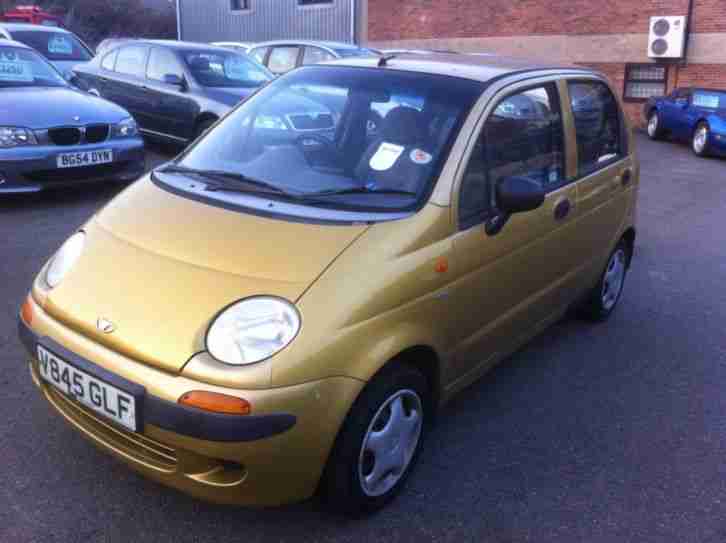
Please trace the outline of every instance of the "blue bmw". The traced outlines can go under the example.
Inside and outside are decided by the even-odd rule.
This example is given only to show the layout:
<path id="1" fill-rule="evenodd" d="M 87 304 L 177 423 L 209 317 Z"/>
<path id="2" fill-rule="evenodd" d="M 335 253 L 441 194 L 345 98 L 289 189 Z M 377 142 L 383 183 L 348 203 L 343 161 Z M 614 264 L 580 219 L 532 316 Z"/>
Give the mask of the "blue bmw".
<path id="1" fill-rule="evenodd" d="M 695 154 L 699 156 L 717 155 L 726 157 L 726 91 L 696 88 L 678 88 L 666 97 L 651 98 L 644 106 L 644 114 L 647 121 L 647 132 L 650 138 L 656 140 L 669 136 L 681 141 L 689 142 Z"/>
<path id="2" fill-rule="evenodd" d="M 126 110 L 112 103 L 73 88 L 48 61 L 29 47 L 14 41 L 1 41 L 0 46 L 0 193 L 40 191 L 44 188 L 69 184 L 110 180 L 129 181 L 141 176 L 144 168 L 144 146 L 135 121 Z"/>

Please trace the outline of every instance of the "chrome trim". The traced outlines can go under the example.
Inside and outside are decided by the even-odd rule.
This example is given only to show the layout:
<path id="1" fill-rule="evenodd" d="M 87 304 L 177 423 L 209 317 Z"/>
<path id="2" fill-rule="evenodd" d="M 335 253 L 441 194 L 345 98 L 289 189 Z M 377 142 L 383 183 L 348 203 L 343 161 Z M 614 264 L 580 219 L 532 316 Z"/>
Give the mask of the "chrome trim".
<path id="1" fill-rule="evenodd" d="M 186 143 L 191 140 L 189 140 L 175 136 L 170 135 L 165 133 L 158 132 L 143 128 L 139 127 L 138 129 L 141 133 L 164 138 L 171 139 L 177 141 L 181 143 Z"/>

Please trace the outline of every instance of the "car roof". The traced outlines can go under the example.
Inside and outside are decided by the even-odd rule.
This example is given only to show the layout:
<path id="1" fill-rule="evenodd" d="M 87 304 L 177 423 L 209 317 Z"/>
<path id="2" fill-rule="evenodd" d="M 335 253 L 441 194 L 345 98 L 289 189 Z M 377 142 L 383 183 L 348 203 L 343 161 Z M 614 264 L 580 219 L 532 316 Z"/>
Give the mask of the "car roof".
<path id="1" fill-rule="evenodd" d="M 454 76 L 478 81 L 487 82 L 494 78 L 518 73 L 547 71 L 552 70 L 589 74 L 598 72 L 584 67 L 564 64 L 550 64 L 534 60 L 493 55 L 485 56 L 464 55 L 455 53 L 416 53 L 414 54 L 403 54 L 386 57 L 384 69 Z M 377 58 L 358 57 L 328 61 L 321 64 L 354 67 L 378 68 L 382 59 Z"/>
<path id="2" fill-rule="evenodd" d="M 25 23 L 8 23 L 0 22 L 0 26 L 9 32 L 18 31 L 52 32 L 71 34 L 71 32 L 66 29 L 59 27 L 55 27 Z"/>
<path id="3" fill-rule="evenodd" d="M 0 40 L 0 47 L 11 47 L 32 50 L 30 51 L 35 51 L 32 48 L 20 42 L 19 42 L 12 40 Z"/>
<path id="4" fill-rule="evenodd" d="M 229 53 L 229 49 L 205 43 L 191 42 L 172 40 L 137 39 L 132 39 L 123 42 L 123 45 L 129 45 L 134 43 L 160 46 L 178 50 L 197 50 L 202 51 L 217 50 Z"/>
<path id="5" fill-rule="evenodd" d="M 349 50 L 368 49 L 354 44 L 342 42 L 328 41 L 302 40 L 272 40 L 270 41 L 262 42 L 254 45 L 253 48 L 274 46 L 281 45 L 307 45 L 324 47 L 330 49 L 340 49 Z"/>

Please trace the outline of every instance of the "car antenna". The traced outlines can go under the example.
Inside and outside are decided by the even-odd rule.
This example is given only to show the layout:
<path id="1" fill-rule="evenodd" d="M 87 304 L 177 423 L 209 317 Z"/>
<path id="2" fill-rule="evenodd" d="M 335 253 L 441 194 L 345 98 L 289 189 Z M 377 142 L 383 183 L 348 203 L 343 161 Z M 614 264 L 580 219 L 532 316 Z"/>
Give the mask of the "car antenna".
<path id="1" fill-rule="evenodd" d="M 391 54 L 389 55 L 385 55 L 380 58 L 378 62 L 378 67 L 386 67 L 389 60 L 396 58 L 396 54 Z"/>

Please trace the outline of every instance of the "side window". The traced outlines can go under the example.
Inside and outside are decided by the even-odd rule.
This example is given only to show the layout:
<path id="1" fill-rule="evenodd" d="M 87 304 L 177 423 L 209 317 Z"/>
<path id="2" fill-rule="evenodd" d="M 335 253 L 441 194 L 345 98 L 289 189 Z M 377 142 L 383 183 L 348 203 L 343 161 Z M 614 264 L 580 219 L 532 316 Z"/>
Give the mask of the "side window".
<path id="1" fill-rule="evenodd" d="M 286 73 L 296 67 L 299 48 L 296 46 L 285 46 L 283 47 L 275 47 L 270 55 L 268 62 L 268 67 L 273 73 L 278 74 Z"/>
<path id="2" fill-rule="evenodd" d="M 335 59 L 335 56 L 324 50 L 317 47 L 306 46 L 303 59 L 303 65 L 316 64 L 322 62 L 333 60 Z"/>
<path id="3" fill-rule="evenodd" d="M 578 172 L 580 176 L 590 174 L 622 156 L 623 150 L 621 139 L 621 121 L 619 107 L 617 102 L 609 88 L 604 83 L 595 81 L 572 81 L 568 83 L 576 131 L 578 155 Z"/>
<path id="4" fill-rule="evenodd" d="M 101 65 L 104 70 L 113 71 L 115 66 L 116 60 L 118 54 L 118 50 L 116 49 L 105 56 L 102 61 Z"/>
<path id="5" fill-rule="evenodd" d="M 261 64 L 264 64 L 264 60 L 267 53 L 270 47 L 261 47 L 253 50 L 250 55 L 254 60 Z"/>
<path id="6" fill-rule="evenodd" d="M 499 102 L 485 123 L 473 151 L 462 182 L 459 204 L 460 227 L 467 228 L 483 221 L 495 207 L 494 188 L 501 179 L 511 176 L 525 176 L 539 183 L 548 191 L 558 188 L 565 182 L 563 128 L 558 91 L 554 84 L 548 84 L 508 96 Z"/>
<path id="7" fill-rule="evenodd" d="M 147 78 L 153 80 L 164 81 L 164 75 L 175 75 L 181 79 L 183 76 L 183 71 L 179 62 L 173 52 L 166 49 L 158 48 L 152 48 L 150 55 L 147 70 Z"/>
<path id="8" fill-rule="evenodd" d="M 118 54 L 115 68 L 116 72 L 141 78 L 145 77 L 145 69 L 147 52 L 147 48 L 139 46 L 128 46 L 120 48 Z"/>

